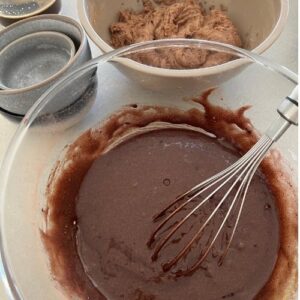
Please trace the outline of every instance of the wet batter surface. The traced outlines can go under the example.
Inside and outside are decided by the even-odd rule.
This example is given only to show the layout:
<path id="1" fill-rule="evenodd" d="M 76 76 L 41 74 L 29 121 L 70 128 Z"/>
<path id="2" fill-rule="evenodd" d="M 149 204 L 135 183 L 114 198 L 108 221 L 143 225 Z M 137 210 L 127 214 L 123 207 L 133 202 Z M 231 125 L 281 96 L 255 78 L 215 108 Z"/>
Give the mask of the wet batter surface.
<path id="1" fill-rule="evenodd" d="M 110 25 L 111 43 L 113 47 L 117 48 L 139 42 L 169 38 L 193 38 L 221 42 L 240 47 L 243 45 L 237 29 L 225 12 L 219 9 L 211 9 L 208 13 L 204 10 L 201 3 L 197 0 L 190 0 L 154 1 L 160 4 L 157 5 L 149 0 L 143 0 L 144 9 L 138 12 L 128 9 L 119 13 L 119 21 Z M 227 62 L 231 59 L 231 55 L 225 53 L 209 51 L 202 49 L 191 48 L 183 49 L 172 49 L 168 48 L 138 53 L 130 56 L 137 61 L 149 65 L 157 67 L 177 69 L 205 67 L 213 66 Z"/>
<path id="2" fill-rule="evenodd" d="M 68 147 L 50 176 L 47 191 L 48 206 L 43 210 L 46 218 L 47 228 L 41 232 L 50 260 L 53 277 L 59 282 L 69 297 L 76 295 L 83 299 L 128 299 L 133 300 L 202 299 L 206 300 L 225 299 L 291 299 L 296 289 L 297 266 L 296 245 L 297 241 L 296 192 L 291 179 L 282 167 L 281 156 L 272 150 L 261 165 L 262 174 L 257 174 L 251 186 L 238 228 L 229 252 L 221 266 L 217 264 L 223 242 L 232 225 L 228 224 L 217 245 L 200 268 L 190 276 L 175 276 L 173 272 L 162 272 L 162 264 L 175 255 L 182 246 L 176 239 L 159 256 L 155 263 L 151 259 L 154 249 L 149 249 L 146 244 L 157 224 L 152 223 L 152 217 L 187 189 L 223 169 L 237 159 L 257 141 L 258 136 L 244 113 L 247 108 L 232 111 L 210 105 L 206 94 L 196 100 L 203 105 L 204 110 L 194 109 L 183 111 L 178 109 L 135 105 L 129 106 L 116 113 L 99 126 L 84 133 Z M 192 262 L 199 253 L 195 247 L 190 255 L 175 268 L 182 268 Z M 200 218 L 198 214 L 189 224 L 191 228 L 199 228 Z M 199 127 L 214 135 L 201 134 Z M 211 203 L 215 204 L 218 199 L 213 199 Z M 216 220 L 222 217 L 222 211 Z M 183 240 L 189 235 L 183 234 Z"/>
<path id="3" fill-rule="evenodd" d="M 216 259 L 212 255 L 203 265 L 201 269 L 188 278 L 176 278 L 162 272 L 160 263 L 151 262 L 151 250 L 147 249 L 146 242 L 155 226 L 152 222 L 152 216 L 172 201 L 179 194 L 225 167 L 237 159 L 237 155 L 219 144 L 216 140 L 204 136 L 203 134 L 176 130 L 163 130 L 142 135 L 123 143 L 95 161 L 84 178 L 76 204 L 78 227 L 77 238 L 79 253 L 86 272 L 98 289 L 110 299 L 208 299 L 253 299 L 269 278 L 275 264 L 278 248 L 278 222 L 273 200 L 263 180 L 257 176 L 254 180 L 237 233 L 232 244 L 230 252 L 222 266 L 218 266 Z M 200 220 L 192 218 L 189 225 L 200 227 Z M 176 254 L 175 249 L 161 255 L 170 258 Z"/>

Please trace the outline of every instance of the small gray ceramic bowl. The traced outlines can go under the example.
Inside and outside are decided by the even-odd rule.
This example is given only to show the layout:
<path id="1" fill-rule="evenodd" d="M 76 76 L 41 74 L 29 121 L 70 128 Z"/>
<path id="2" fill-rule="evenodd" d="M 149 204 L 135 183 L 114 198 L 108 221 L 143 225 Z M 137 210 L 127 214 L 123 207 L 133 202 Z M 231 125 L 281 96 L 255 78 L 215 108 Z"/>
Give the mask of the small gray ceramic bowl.
<path id="1" fill-rule="evenodd" d="M 0 17 L 10 19 L 17 19 L 26 18 L 35 15 L 39 14 L 46 10 L 53 5 L 56 1 L 57 0 L 25 0 L 21 1 L 17 0 L 11 1 L 4 0 L 0 0 Z"/>
<path id="2" fill-rule="evenodd" d="M 61 33 L 44 31 L 46 32 L 39 32 L 27 35 L 16 40 L 8 45 L 0 51 L 0 88 L 5 89 L 21 89 L 29 87 L 33 88 L 40 83 L 46 80 L 50 80 L 54 77 L 59 75 L 69 64 L 71 59 L 75 54 L 75 46 L 73 42 L 69 37 Z"/>
<path id="3" fill-rule="evenodd" d="M 85 62 L 91 59 L 91 51 L 85 34 L 80 24 L 71 18 L 53 14 L 33 17 L 17 22 L 0 32 L 0 51 L 9 44 L 14 41 L 29 34 L 45 31 L 52 31 L 62 33 L 71 38 L 75 46 L 76 52 L 66 68 L 56 76 L 34 86 L 20 89 L 16 89 L 0 90 L 0 107 L 1 109 L 16 115 L 24 115 L 28 110 L 44 92 L 64 75 L 72 71 Z M 73 83 L 76 84 L 76 93 L 70 92 L 63 97 L 63 98 L 59 103 L 57 102 L 55 107 L 49 107 L 49 112 L 58 111 L 67 107 L 80 98 L 90 84 L 90 78 L 86 77 L 77 82 Z"/>

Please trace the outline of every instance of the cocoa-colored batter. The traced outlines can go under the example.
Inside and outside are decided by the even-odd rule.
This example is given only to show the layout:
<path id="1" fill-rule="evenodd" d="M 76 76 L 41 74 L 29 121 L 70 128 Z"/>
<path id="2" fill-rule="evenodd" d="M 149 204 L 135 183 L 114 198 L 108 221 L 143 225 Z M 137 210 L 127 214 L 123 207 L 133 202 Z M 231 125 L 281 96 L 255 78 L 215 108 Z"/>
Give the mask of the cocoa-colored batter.
<path id="1" fill-rule="evenodd" d="M 215 258 L 218 254 L 216 249 L 199 271 L 189 277 L 176 279 L 162 271 L 160 262 L 151 262 L 151 252 L 145 244 L 155 226 L 152 222 L 152 216 L 174 199 L 183 191 L 225 167 L 237 159 L 237 155 L 219 144 L 216 140 L 203 136 L 203 134 L 177 130 L 163 130 L 142 135 L 123 143 L 95 161 L 84 178 L 76 203 L 76 210 L 78 226 L 77 238 L 79 254 L 87 274 L 99 290 L 110 299 L 159 299 L 163 300 L 188 299 L 193 300 L 204 299 L 208 300 L 219 299 L 253 299 L 267 281 L 275 265 L 278 249 L 278 224 L 275 205 L 263 179 L 257 176 L 249 193 L 243 217 L 230 252 L 223 265 L 219 267 Z M 161 255 L 166 259 L 172 258 L 179 249 L 179 242 L 175 246 Z M 199 229 L 201 217 L 190 220 L 189 225 Z"/>
<path id="2" fill-rule="evenodd" d="M 119 13 L 119 21 L 110 26 L 111 38 L 111 42 L 113 47 L 117 48 L 139 42 L 153 40 L 169 38 L 195 38 L 221 42 L 241 47 L 242 43 L 236 28 L 224 11 L 217 9 L 213 9 L 206 13 L 199 1 L 195 0 L 160 1 L 160 5 L 155 5 L 149 0 L 144 0 L 144 9 L 140 12 L 136 12 L 128 9 Z M 158 67 L 179 69 L 186 68 L 190 68 L 207 67 L 217 65 L 226 62 L 231 59 L 231 55 L 192 48 L 186 49 L 162 49 L 155 51 L 149 51 L 132 55 L 132 58 L 142 63 Z"/>
<path id="3" fill-rule="evenodd" d="M 112 117 L 98 129 L 88 131 L 70 146 L 63 160 L 58 164 L 49 180 L 47 217 L 49 224 L 48 230 L 42 234 L 50 257 L 53 275 L 70 294 L 75 293 L 85 299 L 164 299 L 206 299 L 283 299 L 286 295 L 290 297 L 295 289 L 296 269 L 296 243 L 295 190 L 287 175 L 281 170 L 280 156 L 272 152 L 262 164 L 263 175 L 256 175 L 250 190 L 240 224 L 229 253 L 223 265 L 219 267 L 216 262 L 217 250 L 213 253 L 198 271 L 187 277 L 178 277 L 162 272 L 160 261 L 151 262 L 152 250 L 147 248 L 146 242 L 155 227 L 151 217 L 183 191 L 232 163 L 239 155 L 236 149 L 224 144 L 224 138 L 243 153 L 258 139 L 250 123 L 243 115 L 244 109 L 234 112 L 208 105 L 204 97 L 199 101 L 206 106 L 206 113 L 193 109 L 185 112 L 174 108 L 142 107 L 136 106 L 126 108 Z M 170 247 L 159 259 L 167 259 L 177 251 Z M 215 137 L 199 133 L 197 127 L 213 133 Z M 277 212 L 280 218 L 280 232 L 278 226 Z M 198 225 L 196 217 L 194 227 Z M 157 130 L 148 132 L 149 128 Z M 185 127 L 179 130 L 178 125 Z"/>

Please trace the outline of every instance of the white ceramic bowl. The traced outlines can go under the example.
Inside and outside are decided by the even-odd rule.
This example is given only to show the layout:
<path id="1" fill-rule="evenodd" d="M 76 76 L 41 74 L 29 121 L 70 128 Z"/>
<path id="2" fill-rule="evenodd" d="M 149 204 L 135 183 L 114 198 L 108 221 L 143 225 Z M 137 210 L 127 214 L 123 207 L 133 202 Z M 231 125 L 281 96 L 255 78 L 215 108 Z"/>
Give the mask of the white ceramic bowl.
<path id="1" fill-rule="evenodd" d="M 214 4 L 217 7 L 223 6 L 228 10 L 228 14 L 238 29 L 246 49 L 251 50 L 256 53 L 260 54 L 270 47 L 279 36 L 287 20 L 289 4 L 288 0 L 213 0 L 202 1 L 207 8 Z M 127 75 L 140 83 L 145 87 L 155 90 L 167 90 L 173 87 L 193 89 L 196 91 L 207 88 L 209 84 L 217 85 L 229 79 L 241 71 L 243 67 L 241 61 L 231 61 L 221 65 L 204 69 L 178 70 L 163 69 L 147 66 L 125 58 L 118 58 L 118 68 Z M 104 0 L 100 1 L 94 0 L 78 0 L 78 9 L 81 22 L 86 31 L 89 36 L 104 53 L 111 51 L 110 40 L 109 27 L 113 22 L 117 21 L 118 16 L 118 12 L 127 8 L 142 9 L 142 1 L 132 0 Z M 221 72 L 223 76 L 219 76 Z"/>

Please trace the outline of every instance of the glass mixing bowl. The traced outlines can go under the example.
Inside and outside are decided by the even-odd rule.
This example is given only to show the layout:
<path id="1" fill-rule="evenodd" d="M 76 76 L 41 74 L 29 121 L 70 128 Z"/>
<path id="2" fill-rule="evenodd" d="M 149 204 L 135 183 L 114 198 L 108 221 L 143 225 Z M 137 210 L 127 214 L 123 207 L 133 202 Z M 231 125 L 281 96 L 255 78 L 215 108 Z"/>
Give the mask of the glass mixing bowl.
<path id="1" fill-rule="evenodd" d="M 40 237 L 40 231 L 45 225 L 42 211 L 46 201 L 45 190 L 50 172 L 68 144 L 72 143 L 78 136 L 88 129 L 96 127 L 112 113 L 128 104 L 145 104 L 167 106 L 175 106 L 185 110 L 194 107 L 202 109 L 201 105 L 187 100 L 195 96 L 199 96 L 207 86 L 216 86 L 216 76 L 222 79 L 222 72 L 214 73 L 214 67 L 201 69 L 200 79 L 204 84 L 193 90 L 183 86 L 172 86 L 162 91 L 144 88 L 141 84 L 129 79 L 117 70 L 119 58 L 129 54 L 158 49 L 169 49 L 168 50 L 191 47 L 198 49 L 230 54 L 232 58 L 236 58 L 239 65 L 243 64 L 243 71 L 225 82 L 220 83 L 210 96 L 210 101 L 218 105 L 234 109 L 250 104 L 252 108 L 246 113 L 261 133 L 277 115 L 276 109 L 281 100 L 291 92 L 297 83 L 297 75 L 287 69 L 249 52 L 231 46 L 207 41 L 178 39 L 142 43 L 113 51 L 89 62 L 56 84 L 44 94 L 23 119 L 9 146 L 0 173 L 1 227 L 1 256 L 5 273 L 4 280 L 9 295 L 15 299 L 68 299 L 52 278 L 47 255 Z M 282 150 L 290 166 L 296 171 L 297 149 L 297 132 L 295 128 L 291 128 L 276 145 Z M 64 107 L 65 98 L 73 97 L 74 101 L 71 106 Z M 89 84 L 83 87 L 82 83 L 88 80 Z M 162 77 L 165 70 L 161 69 Z"/>

